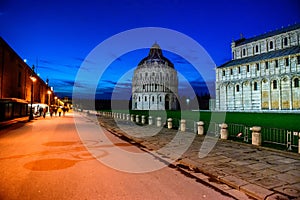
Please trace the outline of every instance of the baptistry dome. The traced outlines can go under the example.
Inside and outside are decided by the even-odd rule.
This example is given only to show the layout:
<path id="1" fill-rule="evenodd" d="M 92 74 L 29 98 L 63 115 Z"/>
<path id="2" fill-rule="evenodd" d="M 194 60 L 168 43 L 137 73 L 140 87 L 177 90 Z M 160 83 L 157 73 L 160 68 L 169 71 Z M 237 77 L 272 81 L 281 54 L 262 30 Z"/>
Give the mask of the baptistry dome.
<path id="1" fill-rule="evenodd" d="M 159 45 L 155 42 L 150 49 L 148 56 L 140 61 L 137 67 L 134 71 L 134 75 L 132 81 L 132 110 L 176 110 L 178 106 L 177 96 L 178 94 L 178 80 L 177 73 L 172 62 L 163 56 L 162 51 Z"/>

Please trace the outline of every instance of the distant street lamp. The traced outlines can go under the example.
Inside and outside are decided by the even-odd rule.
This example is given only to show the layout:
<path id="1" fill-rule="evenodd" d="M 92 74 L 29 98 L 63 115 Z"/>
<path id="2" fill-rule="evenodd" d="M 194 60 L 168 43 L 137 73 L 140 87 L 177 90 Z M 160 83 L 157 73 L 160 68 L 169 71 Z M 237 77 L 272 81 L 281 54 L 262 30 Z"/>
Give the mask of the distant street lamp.
<path id="1" fill-rule="evenodd" d="M 188 97 L 186 100 L 187 106 L 187 110 L 189 110 L 189 106 L 190 100 Z"/>
<path id="2" fill-rule="evenodd" d="M 57 103 L 57 96 L 55 96 L 54 99 L 55 99 L 55 103 L 54 103 L 56 107 Z"/>
<path id="3" fill-rule="evenodd" d="M 34 89 L 33 91 L 34 83 L 36 80 L 36 76 L 35 78 L 32 74 L 30 77 L 30 78 L 32 82 L 31 87 L 31 105 L 30 110 L 29 121 L 34 119 L 33 114 L 33 108 L 32 110 L 33 102 L 33 95 Z"/>
<path id="4" fill-rule="evenodd" d="M 50 111 L 50 99 L 51 91 L 49 90 L 47 91 L 48 95 L 48 114 Z"/>

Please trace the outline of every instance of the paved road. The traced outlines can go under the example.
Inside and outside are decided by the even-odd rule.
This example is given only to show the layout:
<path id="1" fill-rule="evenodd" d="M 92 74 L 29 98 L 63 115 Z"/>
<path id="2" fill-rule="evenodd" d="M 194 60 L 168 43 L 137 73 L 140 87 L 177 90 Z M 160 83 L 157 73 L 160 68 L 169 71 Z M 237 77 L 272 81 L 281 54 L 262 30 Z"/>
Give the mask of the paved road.
<path id="1" fill-rule="evenodd" d="M 231 199 L 231 198 L 186 176 L 180 171 L 175 168 L 166 167 L 162 169 L 153 172 L 136 174 L 123 172 L 113 169 L 101 163 L 86 150 L 86 145 L 92 146 L 100 151 L 105 151 L 108 147 L 95 140 L 87 140 L 83 141 L 79 138 L 74 123 L 74 118 L 70 113 L 63 117 L 46 117 L 46 119 L 40 118 L 28 123 L 17 123 L 0 131 L 0 199 Z M 131 151 L 137 153 L 141 151 L 138 147 L 132 145 L 110 134 L 109 137 L 114 144 L 126 151 Z M 81 122 L 89 126 L 90 121 L 86 120 Z"/>

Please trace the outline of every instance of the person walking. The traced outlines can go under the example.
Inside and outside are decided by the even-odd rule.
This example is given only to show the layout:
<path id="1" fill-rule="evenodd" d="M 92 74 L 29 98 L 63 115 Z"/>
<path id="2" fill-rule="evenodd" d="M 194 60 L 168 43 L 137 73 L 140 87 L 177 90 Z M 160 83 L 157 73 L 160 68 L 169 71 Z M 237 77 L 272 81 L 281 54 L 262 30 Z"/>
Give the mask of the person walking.
<path id="1" fill-rule="evenodd" d="M 45 107 L 43 110 L 43 117 L 44 119 L 48 110 L 48 107 Z"/>
<path id="2" fill-rule="evenodd" d="M 53 107 L 50 107 L 49 109 L 51 119 L 52 118 L 54 110 L 53 111 Z"/>
<path id="3" fill-rule="evenodd" d="M 59 117 L 60 117 L 62 112 L 62 108 L 60 107 L 58 107 L 57 112 L 59 113 Z"/>

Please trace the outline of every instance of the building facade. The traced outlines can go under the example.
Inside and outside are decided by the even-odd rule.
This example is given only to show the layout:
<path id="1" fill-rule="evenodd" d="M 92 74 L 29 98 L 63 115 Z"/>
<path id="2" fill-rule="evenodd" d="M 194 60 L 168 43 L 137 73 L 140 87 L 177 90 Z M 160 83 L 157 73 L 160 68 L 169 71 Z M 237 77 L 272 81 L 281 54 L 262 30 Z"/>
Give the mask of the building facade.
<path id="1" fill-rule="evenodd" d="M 31 102 L 31 93 L 33 98 L 33 103 L 49 104 L 48 103 L 49 100 L 48 95 L 49 86 L 34 72 L 34 69 L 30 68 L 6 42 L 0 37 L 0 121 L 28 115 L 29 105 Z M 35 82 L 33 83 L 30 77 L 35 77 Z M 32 89 L 32 83 L 33 85 L 33 92 Z M 51 99 L 54 97 L 51 95 Z"/>
<path id="2" fill-rule="evenodd" d="M 300 24 L 291 26 L 267 33 L 248 39 L 242 38 L 232 42 L 231 46 L 232 54 L 232 60 L 216 68 L 216 110 L 294 110 L 300 110 L 300 89 L 299 85 L 300 75 Z"/>
<path id="3" fill-rule="evenodd" d="M 141 60 L 134 72 L 134 75 L 132 81 L 132 110 L 176 110 L 178 106 L 177 100 L 178 90 L 178 81 L 177 72 L 174 68 L 174 65 L 168 59 L 163 56 L 162 51 L 159 45 L 155 43 L 151 48 L 148 56 Z"/>

